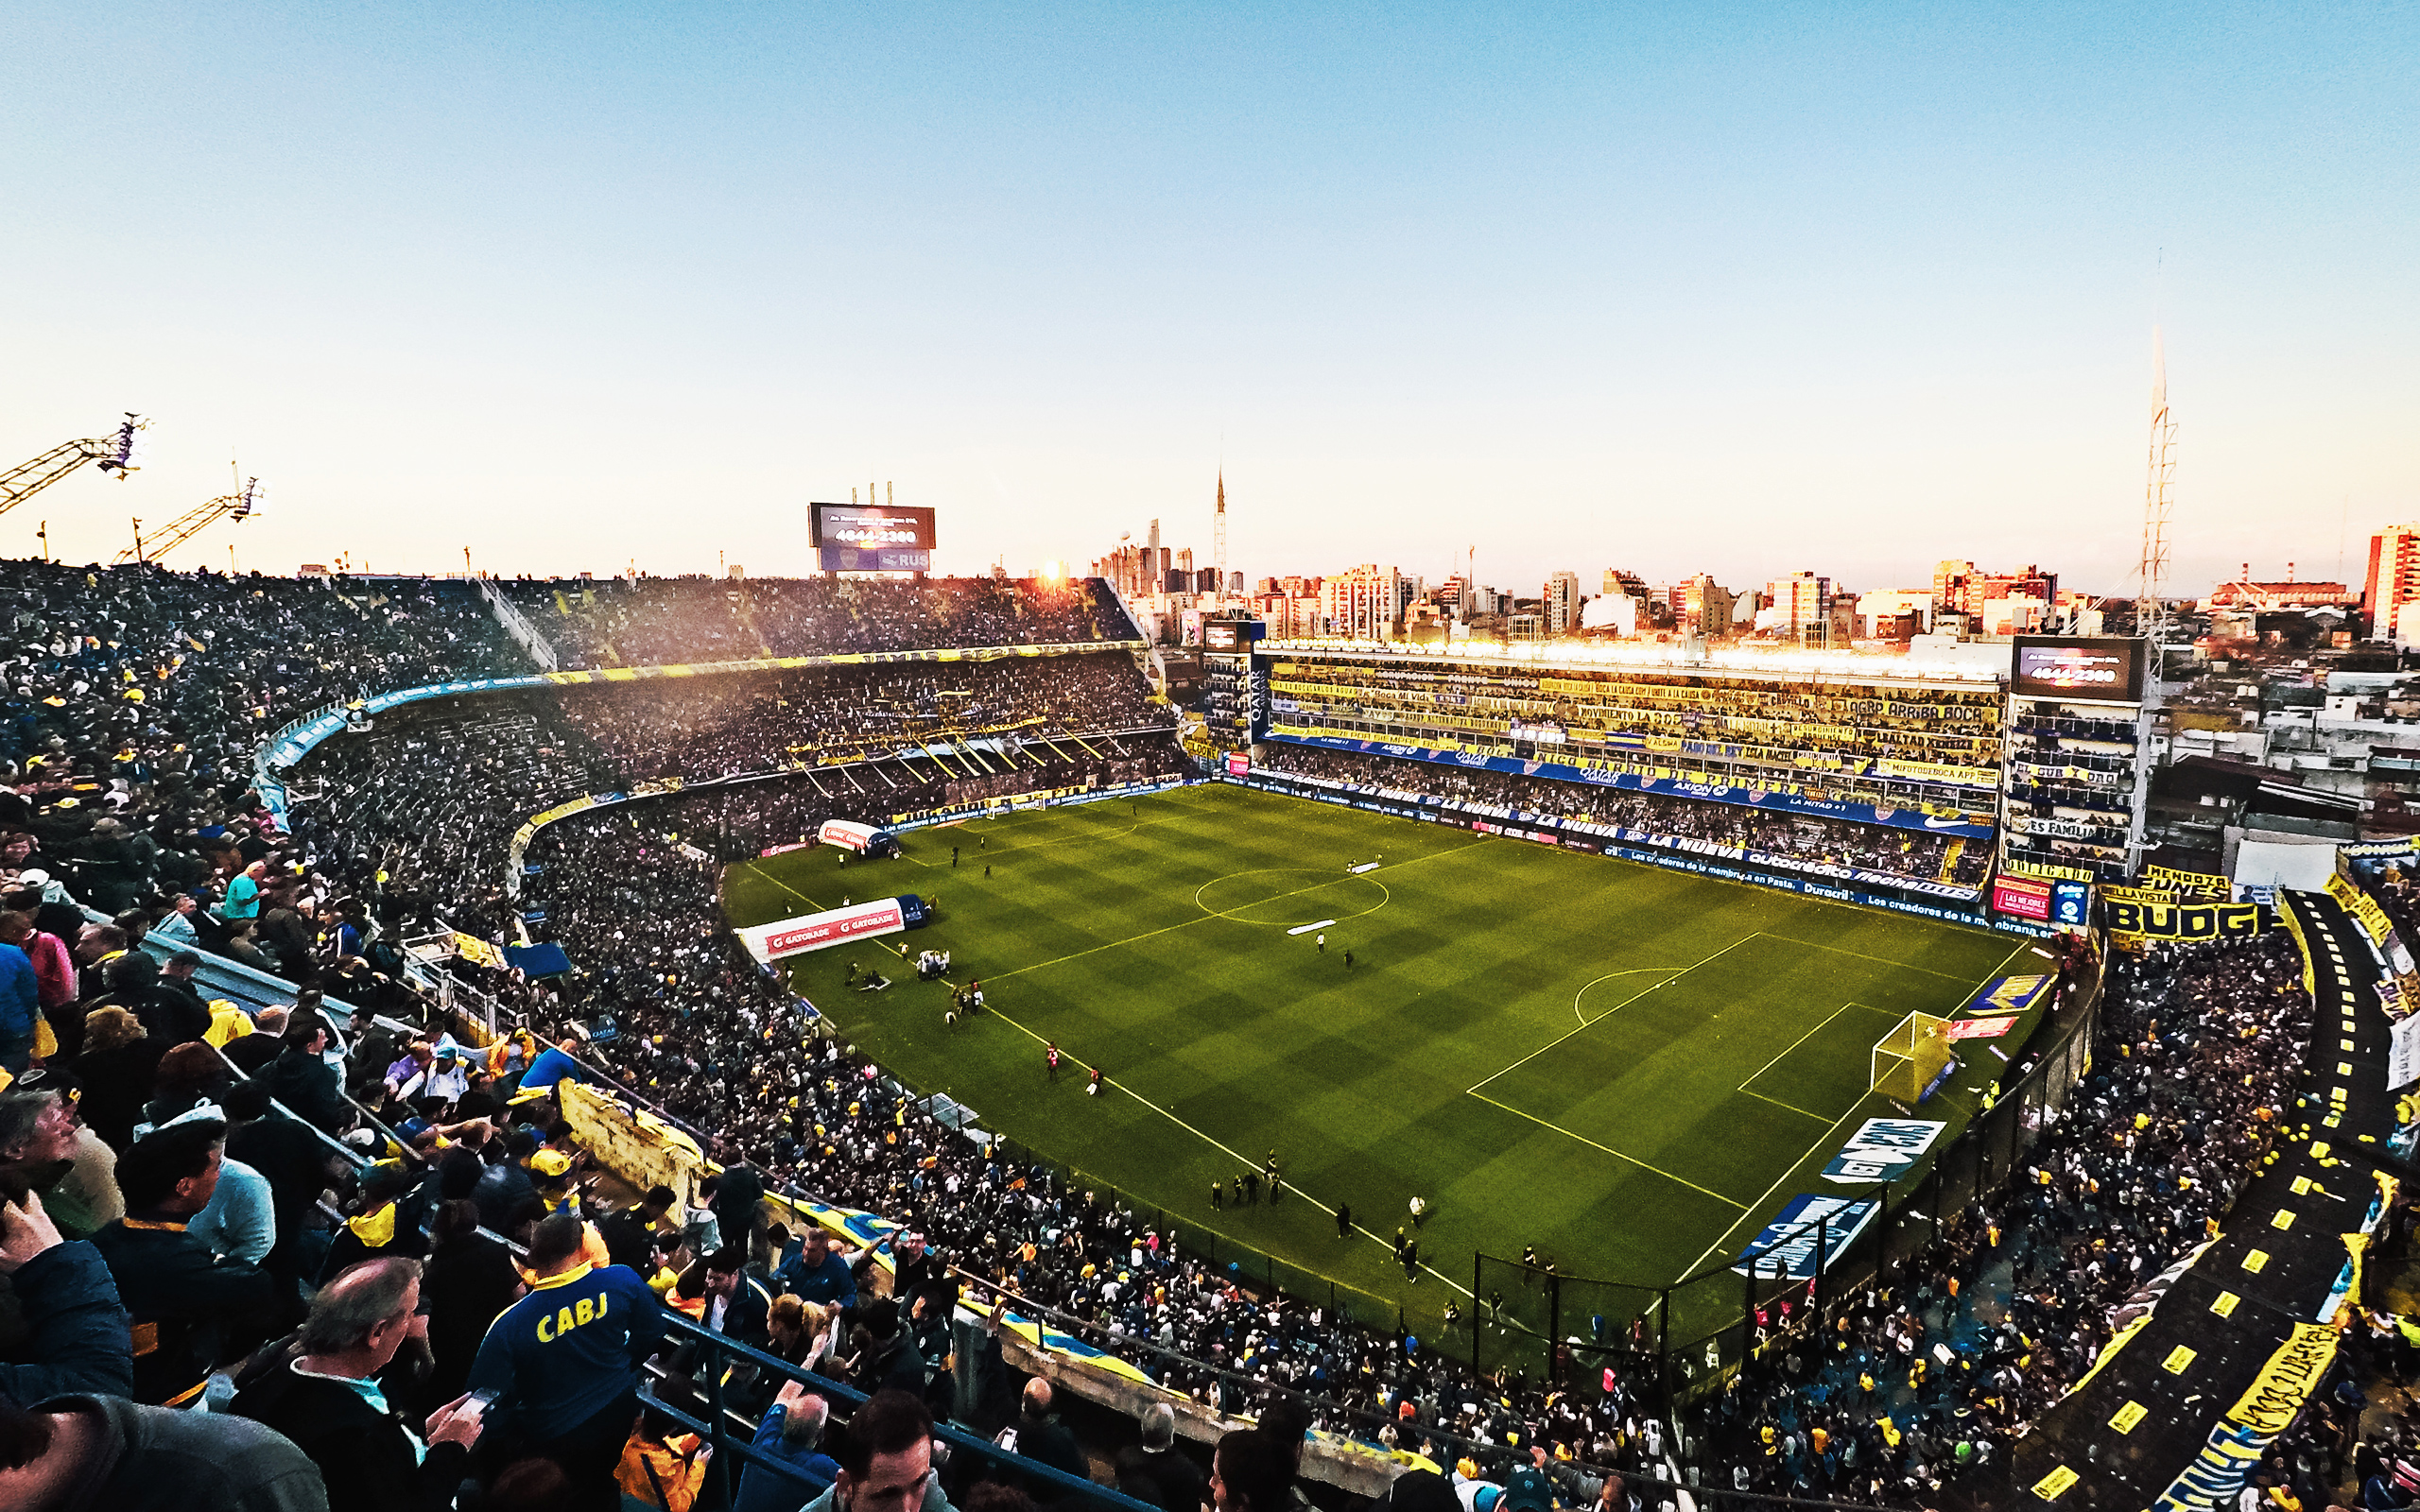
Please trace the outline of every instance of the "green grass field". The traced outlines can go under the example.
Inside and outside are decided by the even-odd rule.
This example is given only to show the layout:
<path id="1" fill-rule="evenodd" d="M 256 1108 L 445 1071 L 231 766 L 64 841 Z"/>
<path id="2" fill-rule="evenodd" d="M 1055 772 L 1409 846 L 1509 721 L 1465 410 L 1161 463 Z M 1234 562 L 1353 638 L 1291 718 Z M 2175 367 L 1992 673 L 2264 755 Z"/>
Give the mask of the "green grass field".
<path id="1" fill-rule="evenodd" d="M 975 1109 L 981 1124 L 1188 1228 L 1265 1252 L 1425 1318 L 1469 1288 L 1474 1249 L 1509 1256 L 1534 1243 L 1567 1273 L 1659 1285 L 1732 1256 L 1794 1192 L 1827 1190 L 1817 1174 L 1858 1118 L 1893 1110 L 1867 1091 L 1871 1046 L 1912 1009 L 1949 1015 L 2027 949 L 2003 936 L 1218 783 L 1143 798 L 1020 813 L 906 834 L 906 860 L 839 864 L 830 850 L 786 854 L 728 869 L 725 904 L 735 923 L 754 923 L 901 892 L 939 899 L 939 921 L 925 930 L 798 958 L 791 981 L 856 1043 L 920 1092 L 943 1092 Z M 918 983 L 893 948 L 952 950 L 957 979 L 981 978 L 993 1011 L 945 1026 L 946 986 Z M 1283 1203 L 1213 1211 L 1208 1193 L 1275 1148 L 1290 1190 Z M 1922 1112 L 1961 1128 L 2001 1062 L 1971 1044 L 1966 1067 Z M 1429 1202 L 1420 1284 L 1409 1286 L 1388 1243 L 1416 1193 Z M 842 988 L 847 962 L 881 966 L 896 985 L 873 995 Z M 1288 927 L 1331 918 L 1324 953 Z M 1066 1057 L 1055 1084 L 1045 1077 L 1045 1040 Z M 1103 1068 L 1110 1091 L 1086 1097 L 1086 1069 Z M 1337 1206 L 1349 1204 L 1357 1232 L 1338 1238 Z M 2033 1026 L 2031 1014 L 1999 1047 L 2012 1055 Z"/>

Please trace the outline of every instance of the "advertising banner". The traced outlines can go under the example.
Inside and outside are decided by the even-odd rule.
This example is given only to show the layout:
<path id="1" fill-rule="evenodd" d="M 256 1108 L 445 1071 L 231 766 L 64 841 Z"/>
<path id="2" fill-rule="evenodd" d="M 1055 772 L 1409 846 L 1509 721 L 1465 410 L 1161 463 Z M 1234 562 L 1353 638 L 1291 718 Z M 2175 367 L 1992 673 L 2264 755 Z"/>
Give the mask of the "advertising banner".
<path id="1" fill-rule="evenodd" d="M 2143 640 L 2130 638 L 2017 636 L 2010 692 L 2016 697 L 2135 703 L 2141 702 L 2145 656 Z"/>
<path id="2" fill-rule="evenodd" d="M 2386 958 L 2391 969 L 2399 975 L 2412 972 L 2415 964 L 2393 925 L 2377 902 L 2341 869 L 2327 878 L 2324 889 L 2355 919 L 2357 925 Z"/>
<path id="3" fill-rule="evenodd" d="M 2142 890 L 2164 892 L 2175 898 L 2198 901 L 2227 901 L 2231 896 L 2232 886 L 2228 878 L 2220 875 L 2188 871 L 2156 865 L 2144 868 L 2139 885 Z"/>
<path id="4" fill-rule="evenodd" d="M 2062 879 L 2052 885 L 2050 922 L 2063 928 L 2082 929 L 2088 924 L 2090 913 L 2091 885 L 2086 883 Z"/>
<path id="5" fill-rule="evenodd" d="M 2030 1008 L 2048 990 L 2055 978 L 2048 974 L 2022 974 L 1992 979 L 1967 1006 L 1970 1015 L 1979 1018 L 1990 1015 L 2021 1013 Z"/>
<path id="6" fill-rule="evenodd" d="M 810 544 L 818 549 L 820 566 L 826 572 L 874 571 L 928 572 L 936 539 L 934 510 L 929 507 L 810 503 Z"/>
<path id="7" fill-rule="evenodd" d="M 1806 792 L 1785 791 L 1780 784 L 1761 788 L 1698 782 L 1680 776 L 1648 776 L 1569 761 L 1538 761 L 1383 741 L 1354 739 L 1282 725 L 1270 729 L 1269 737 L 1305 745 L 1528 776 L 1540 776 L 1630 791 L 1642 791 L 1948 834 L 1974 840 L 1990 840 L 1996 835 L 1993 826 L 1955 815 L 1817 797 Z"/>
<path id="8" fill-rule="evenodd" d="M 2335 1359 L 2338 1338 L 2335 1329 L 2323 1324 L 2294 1323 L 2291 1333 L 2272 1355 L 2251 1385 L 2211 1430 L 2197 1456 L 2152 1503 L 2157 1512 L 2210 1512 L 2233 1507 L 2265 1450 L 2290 1424 L 2318 1388 Z"/>
<path id="9" fill-rule="evenodd" d="M 1227 755 L 1225 770 L 1229 776 L 1239 777 L 1249 776 L 1252 769 L 1249 755 L 1239 752 L 1232 752 Z"/>
<path id="10" fill-rule="evenodd" d="M 2406 1016 L 2394 1025 L 2392 1032 L 2386 1084 L 2389 1091 L 2397 1091 L 2420 1079 L 2420 1014 Z"/>
<path id="11" fill-rule="evenodd" d="M 1953 1041 L 1970 1039 L 1988 1039 L 2001 1037 L 2018 1022 L 2015 1015 L 1958 1020 L 1949 1022 L 1945 1031 L 1945 1038 Z"/>
<path id="12" fill-rule="evenodd" d="M 2254 903 L 2182 902 L 2161 894 L 2137 889 L 2110 887 L 2103 890 L 2110 937 L 2120 943 L 2132 944 L 2151 940 L 2201 940 L 2251 938 L 2274 926 L 2275 912 Z"/>
<path id="13" fill-rule="evenodd" d="M 899 932 L 908 927 L 901 898 L 892 898 L 740 929 L 736 933 L 753 958 L 762 964 L 866 937 Z"/>
<path id="14" fill-rule="evenodd" d="M 1785 1207 L 1741 1252 L 1732 1269 L 1742 1276 L 1751 1275 L 1772 1280 L 1811 1280 L 1815 1277 L 1819 1247 L 1826 1268 L 1843 1254 L 1878 1210 L 1879 1204 L 1871 1198 L 1850 1199 L 1817 1194 L 1798 1194 Z"/>
<path id="15" fill-rule="evenodd" d="M 1866 1120 L 1822 1173 L 1827 1180 L 1847 1184 L 1868 1184 L 1899 1180 L 1907 1175 L 1946 1126 L 1945 1123 L 1933 1121 L 1876 1118 Z"/>
<path id="16" fill-rule="evenodd" d="M 2046 922 L 2051 919 L 2052 884 L 2001 873 L 1992 883 L 1992 906 L 1995 910 L 2021 918 Z"/>

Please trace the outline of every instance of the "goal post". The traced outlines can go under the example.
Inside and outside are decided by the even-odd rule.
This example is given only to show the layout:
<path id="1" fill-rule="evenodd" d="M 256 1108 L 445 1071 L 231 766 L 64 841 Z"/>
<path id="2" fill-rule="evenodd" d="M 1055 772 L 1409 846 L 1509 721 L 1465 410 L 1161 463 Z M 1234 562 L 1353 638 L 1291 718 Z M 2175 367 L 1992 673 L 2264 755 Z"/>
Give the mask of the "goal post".
<path id="1" fill-rule="evenodd" d="M 1870 1088 L 1912 1107 L 1953 1057 L 1945 1018 L 1919 1012 L 1911 1013 L 1873 1047 Z"/>

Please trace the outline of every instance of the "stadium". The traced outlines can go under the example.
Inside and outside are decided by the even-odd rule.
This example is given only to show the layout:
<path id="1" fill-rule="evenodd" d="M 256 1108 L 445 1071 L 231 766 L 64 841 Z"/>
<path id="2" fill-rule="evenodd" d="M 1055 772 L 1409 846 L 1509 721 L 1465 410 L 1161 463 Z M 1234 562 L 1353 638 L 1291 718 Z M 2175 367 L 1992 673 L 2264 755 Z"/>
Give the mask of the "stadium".
<path id="1" fill-rule="evenodd" d="M 261 1160 L 258 1125 L 291 1126 L 329 1174 L 266 1181 L 285 1229 L 237 1263 L 260 1287 L 198 1306 L 126 1255 L 106 1194 L 48 1186 L 62 1230 L 105 1246 L 141 1335 L 135 1400 L 184 1406 L 229 1383 L 305 1287 L 379 1254 L 544 1253 L 554 1217 L 579 1211 L 696 1336 L 651 1366 L 643 1398 L 671 1424 L 735 1435 L 730 1474 L 783 1472 L 745 1442 L 789 1368 L 842 1395 L 908 1383 L 952 1442 L 1063 1493 L 1151 1501 L 1145 1484 L 1005 1455 L 989 1435 L 1023 1379 L 1055 1381 L 1072 1422 L 1172 1407 L 1184 1437 L 1299 1418 L 1306 1486 L 1343 1507 L 1410 1468 L 1503 1487 L 1544 1448 L 1556 1497 L 1582 1505 L 1619 1480 L 1653 1504 L 2003 1505 L 2091 1484 L 2142 1501 L 2197 1474 L 2230 1374 L 2309 1389 L 2316 1324 L 2346 1316 L 2393 1186 L 2372 1147 L 2394 1125 L 2375 953 L 2397 951 L 2393 859 L 2264 905 L 2104 887 L 2140 850 L 2148 716 L 2140 677 L 2083 696 L 2046 668 L 2141 644 L 2023 640 L 1988 662 L 1270 638 L 1236 618 L 1221 694 L 1173 703 L 1135 614 L 1107 579 L 834 575 L 796 579 L 269 576 L 0 564 L 12 713 L 9 905 L 29 959 L 79 966 L 81 986 L 43 996 L 27 1073 L 0 1109 L 0 1159 L 71 1089 L 87 1134 L 133 1170 L 182 1112 L 264 1105 L 226 1145 Z M 473 1379 L 481 1326 L 432 1329 L 419 1403 L 441 1407 Z M 2252 1457 L 2310 1441 L 2301 1406 L 2267 1417 Z M 848 1305 L 834 1302 L 806 1234 L 841 1245 Z"/>

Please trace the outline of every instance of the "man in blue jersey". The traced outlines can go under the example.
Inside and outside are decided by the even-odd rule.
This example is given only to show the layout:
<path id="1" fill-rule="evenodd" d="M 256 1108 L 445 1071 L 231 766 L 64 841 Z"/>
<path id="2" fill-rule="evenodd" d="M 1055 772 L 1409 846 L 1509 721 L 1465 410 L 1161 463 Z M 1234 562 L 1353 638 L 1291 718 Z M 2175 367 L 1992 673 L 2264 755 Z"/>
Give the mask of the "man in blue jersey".
<path id="1" fill-rule="evenodd" d="M 615 1496 L 614 1470 L 638 1412 L 639 1367 L 659 1345 L 666 1327 L 663 1306 L 648 1283 L 625 1265 L 592 1266 L 584 1258 L 584 1225 L 570 1213 L 557 1213 L 537 1224 L 528 1254 L 532 1289 L 495 1319 L 479 1348 L 467 1383 L 472 1391 L 494 1390 L 499 1419 L 526 1442 L 527 1452 L 555 1460 L 581 1493 L 582 1504 L 612 1506 Z"/>

